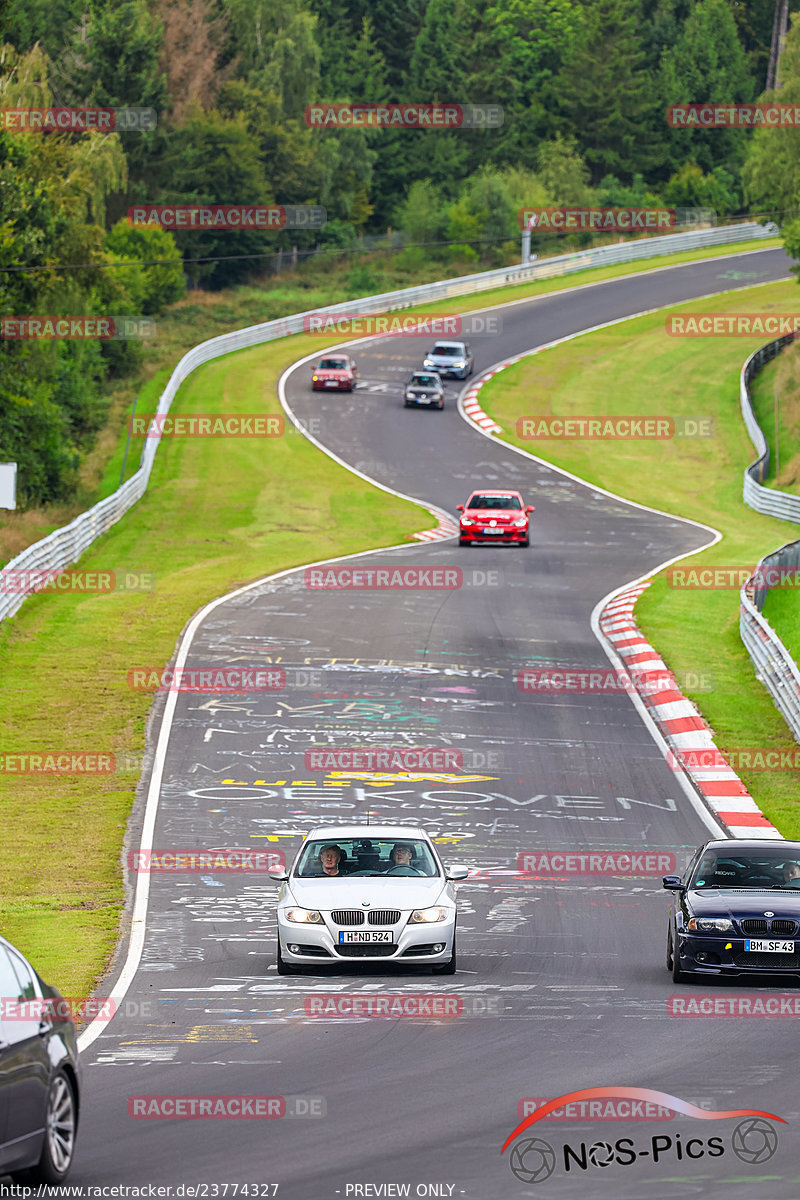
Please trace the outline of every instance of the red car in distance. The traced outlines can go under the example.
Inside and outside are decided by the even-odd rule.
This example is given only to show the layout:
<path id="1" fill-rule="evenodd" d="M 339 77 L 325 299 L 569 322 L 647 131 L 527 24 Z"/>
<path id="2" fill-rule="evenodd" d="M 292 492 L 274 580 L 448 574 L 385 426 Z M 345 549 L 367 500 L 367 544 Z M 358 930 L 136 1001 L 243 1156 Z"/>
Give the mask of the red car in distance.
<path id="1" fill-rule="evenodd" d="M 519 491 L 482 489 L 473 492 L 465 505 L 458 505 L 458 510 L 462 513 L 459 524 L 459 545 L 464 546 L 472 544 L 493 542 L 529 546 L 530 514 L 535 510 L 533 505 L 525 505 Z"/>
<path id="2" fill-rule="evenodd" d="M 349 356 L 336 354 L 321 359 L 312 374 L 312 390 L 344 390 L 349 392 L 353 391 L 358 374 L 356 363 Z"/>

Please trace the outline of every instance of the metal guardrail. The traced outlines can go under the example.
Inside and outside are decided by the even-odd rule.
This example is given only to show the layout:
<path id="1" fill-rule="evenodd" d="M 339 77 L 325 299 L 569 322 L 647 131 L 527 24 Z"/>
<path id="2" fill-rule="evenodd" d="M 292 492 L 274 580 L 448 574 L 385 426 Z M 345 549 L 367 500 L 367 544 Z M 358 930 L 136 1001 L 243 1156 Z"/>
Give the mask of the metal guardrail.
<path id="1" fill-rule="evenodd" d="M 473 274 L 332 305 L 313 311 L 328 313 L 365 314 L 392 311 L 503 286 L 575 273 L 596 266 L 630 262 L 689 250 L 773 237 L 778 227 L 748 222 L 738 225 L 655 237 L 567 254 L 539 262 Z M 161 435 L 146 438 L 139 468 L 119 489 L 60 529 L 28 547 L 4 566 L 3 570 L 16 573 L 59 572 L 78 560 L 85 550 L 121 518 L 146 491 Z M 156 413 L 166 415 L 181 383 L 200 365 L 222 355 L 292 334 L 305 332 L 304 319 L 311 314 L 303 312 L 215 337 L 192 348 L 178 363 L 160 397 Z M 35 589 L 10 591 L 0 587 L 0 621 L 13 615 Z"/>
<path id="2" fill-rule="evenodd" d="M 794 541 L 763 557 L 740 593 L 740 635 L 755 668 L 757 676 L 770 693 L 796 740 L 800 743 L 800 670 L 780 637 L 761 613 L 770 589 L 787 573 L 800 570 L 800 541 Z M 745 503 L 758 512 L 800 524 L 800 497 L 762 486 L 769 473 L 770 457 L 768 444 L 753 412 L 749 386 L 754 376 L 788 344 L 794 340 L 794 335 L 787 335 L 763 346 L 746 360 L 740 376 L 740 400 L 743 417 L 759 458 L 745 469 L 743 495 Z"/>

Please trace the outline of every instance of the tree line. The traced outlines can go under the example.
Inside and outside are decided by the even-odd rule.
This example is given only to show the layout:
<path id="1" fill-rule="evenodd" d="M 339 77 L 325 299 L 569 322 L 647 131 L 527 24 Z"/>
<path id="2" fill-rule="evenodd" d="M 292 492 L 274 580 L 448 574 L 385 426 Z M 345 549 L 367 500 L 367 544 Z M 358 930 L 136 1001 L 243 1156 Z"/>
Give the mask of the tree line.
<path id="1" fill-rule="evenodd" d="M 800 177 L 795 131 L 691 130 L 669 128 L 666 106 L 694 101 L 749 102 L 761 96 L 765 84 L 774 11 L 773 0 L 137 0 L 135 0 L 8 0 L 0 18 L 0 107 L 68 105 L 151 107 L 158 115 L 154 130 L 114 133 L 23 133 L 0 127 L 0 301 L 2 314 L 71 313 L 157 314 L 183 294 L 187 281 L 216 290 L 262 274 L 265 255 L 289 246 L 356 251 L 365 235 L 402 230 L 406 265 L 474 261 L 490 266 L 509 261 L 518 247 L 517 211 L 529 205 L 573 204 L 710 206 L 720 214 L 794 210 Z M 81 457 L 106 416 L 108 380 L 137 371 L 143 351 L 136 341 L 19 342 L 0 340 L 0 457 L 18 460 L 23 504 L 50 502 L 71 495 Z M 322 204 L 329 215 L 324 229 L 274 232 L 165 230 L 132 227 L 125 214 L 134 203 Z M 500 106 L 505 117 L 500 127 L 433 131 L 309 128 L 305 108 L 319 103 L 450 102 Z M 800 90 L 800 34 L 792 30 L 784 53 L 782 100 Z"/>

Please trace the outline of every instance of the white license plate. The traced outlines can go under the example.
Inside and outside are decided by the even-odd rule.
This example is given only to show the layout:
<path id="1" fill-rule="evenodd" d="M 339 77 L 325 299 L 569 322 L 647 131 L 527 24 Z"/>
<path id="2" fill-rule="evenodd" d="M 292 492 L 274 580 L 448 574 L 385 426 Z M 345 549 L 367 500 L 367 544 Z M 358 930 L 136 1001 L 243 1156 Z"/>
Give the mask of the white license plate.
<path id="1" fill-rule="evenodd" d="M 793 941 L 753 939 L 745 939 L 744 950 L 751 952 L 782 953 L 787 954 L 793 954 L 795 949 L 795 944 Z"/>
<path id="2" fill-rule="evenodd" d="M 481 530 L 484 535 L 501 535 L 506 534 L 507 530 L 500 528 L 494 528 L 486 527 Z"/>
<path id="3" fill-rule="evenodd" d="M 325 387 L 338 387 L 338 381 L 334 380 L 327 380 L 323 382 Z"/>
<path id="4" fill-rule="evenodd" d="M 339 943 L 391 943 L 392 937 L 391 931 L 339 931 Z"/>

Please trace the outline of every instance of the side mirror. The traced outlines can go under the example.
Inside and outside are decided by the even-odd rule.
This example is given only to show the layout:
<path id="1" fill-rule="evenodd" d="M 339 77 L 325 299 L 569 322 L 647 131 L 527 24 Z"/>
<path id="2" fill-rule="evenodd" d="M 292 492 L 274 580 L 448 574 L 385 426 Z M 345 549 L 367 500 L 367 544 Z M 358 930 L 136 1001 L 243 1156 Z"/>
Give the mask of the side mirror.
<path id="1" fill-rule="evenodd" d="M 464 511 L 464 504 L 458 504 L 457 506 L 457 510 L 460 511 Z"/>
<path id="2" fill-rule="evenodd" d="M 469 873 L 469 868 L 464 865 L 453 865 L 445 869 L 445 875 L 448 880 L 453 881 L 459 881 L 467 878 Z"/>
<path id="3" fill-rule="evenodd" d="M 669 875 L 662 878 L 662 885 L 664 889 L 672 891 L 683 891 L 685 888 L 679 875 Z"/>
<path id="4" fill-rule="evenodd" d="M 531 505 L 527 505 L 525 511 L 528 513 L 535 511 L 535 507 Z"/>
<path id="5" fill-rule="evenodd" d="M 287 868 L 278 867 L 269 869 L 267 873 L 272 881 L 277 883 L 287 881 L 289 877 L 289 872 L 285 869 Z"/>

